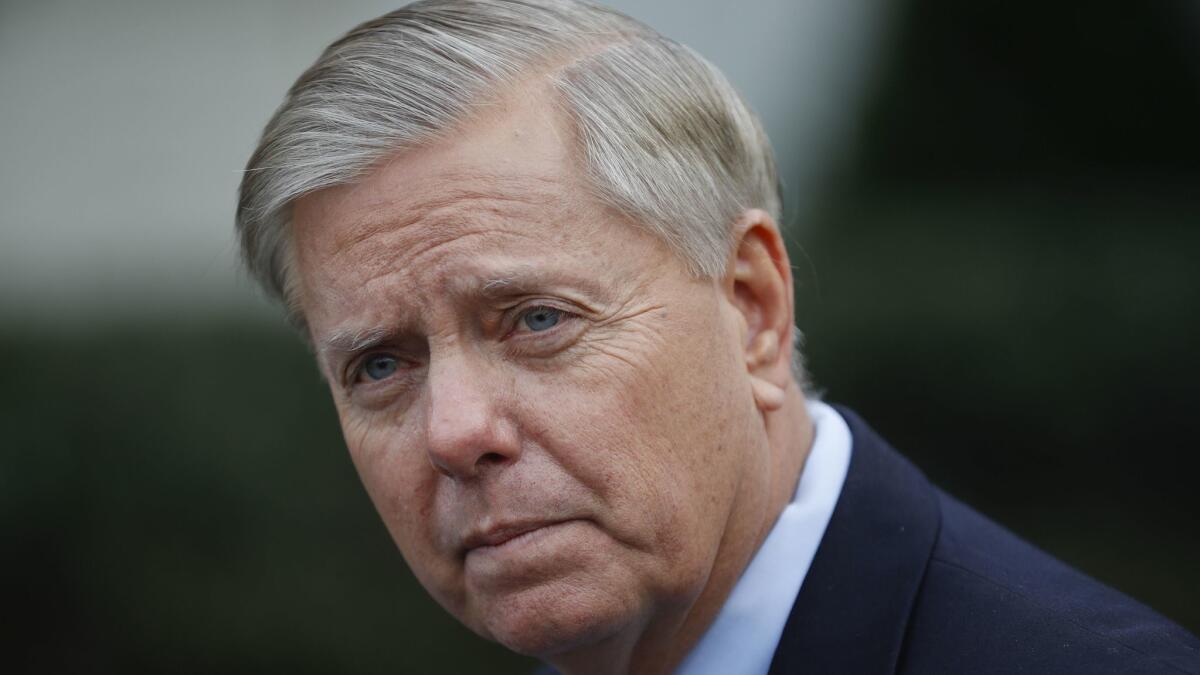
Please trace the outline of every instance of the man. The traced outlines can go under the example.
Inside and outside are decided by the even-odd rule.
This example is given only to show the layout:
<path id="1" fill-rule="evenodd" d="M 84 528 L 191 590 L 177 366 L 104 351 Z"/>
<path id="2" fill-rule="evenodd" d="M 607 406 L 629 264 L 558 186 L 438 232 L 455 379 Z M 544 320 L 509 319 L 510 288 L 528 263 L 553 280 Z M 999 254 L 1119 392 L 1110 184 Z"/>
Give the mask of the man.
<path id="1" fill-rule="evenodd" d="M 617 13 L 568 0 L 434 0 L 415 4 L 359 27 L 331 46 L 295 85 L 265 131 L 243 181 L 237 222 L 248 266 L 303 328 L 330 385 L 351 456 L 374 503 L 412 570 L 438 602 L 477 633 L 571 673 L 1200 672 L 1196 640 L 1143 607 L 1063 567 L 936 490 L 853 414 L 807 398 L 793 350 L 792 279 L 778 224 L 780 204 L 772 154 L 758 122 L 721 74 L 697 55 Z"/>

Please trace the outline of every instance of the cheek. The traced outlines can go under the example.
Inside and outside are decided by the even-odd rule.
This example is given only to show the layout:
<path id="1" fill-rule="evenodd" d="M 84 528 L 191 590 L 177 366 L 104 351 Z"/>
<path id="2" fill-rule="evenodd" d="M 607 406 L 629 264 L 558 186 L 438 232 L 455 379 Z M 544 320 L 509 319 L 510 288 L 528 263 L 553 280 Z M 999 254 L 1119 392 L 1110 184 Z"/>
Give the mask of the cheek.
<path id="1" fill-rule="evenodd" d="M 411 511 L 411 503 L 398 503 L 397 496 L 406 495 L 404 482 L 412 480 L 415 475 L 406 464 L 410 464 L 412 454 L 407 448 L 411 443 L 403 427 L 394 423 L 381 413 L 363 413 L 342 408 L 339 413 L 342 430 L 351 458 L 368 493 L 385 520 L 390 522 L 402 518 Z"/>
<path id="2" fill-rule="evenodd" d="M 531 427 L 543 447 L 560 449 L 552 453 L 565 471 L 587 486 L 607 508 L 604 529 L 626 546 L 660 583 L 689 585 L 707 574 L 731 506 L 738 477 L 736 453 L 744 412 L 737 404 L 733 353 L 715 322 L 699 321 L 694 325 L 677 325 L 650 338 L 628 336 L 603 342 L 604 349 L 588 355 L 580 366 L 550 377 L 537 377 L 525 384 L 527 416 L 544 421 Z M 727 355 L 723 362 L 714 361 L 713 355 Z"/>
<path id="3" fill-rule="evenodd" d="M 460 600 L 456 591 L 461 572 L 451 559 L 443 555 L 434 525 L 434 505 L 437 476 L 425 455 L 420 449 L 413 432 L 384 413 L 358 414 L 340 411 L 342 429 L 352 459 L 363 485 L 390 534 L 412 571 L 431 593 L 449 607 Z"/>

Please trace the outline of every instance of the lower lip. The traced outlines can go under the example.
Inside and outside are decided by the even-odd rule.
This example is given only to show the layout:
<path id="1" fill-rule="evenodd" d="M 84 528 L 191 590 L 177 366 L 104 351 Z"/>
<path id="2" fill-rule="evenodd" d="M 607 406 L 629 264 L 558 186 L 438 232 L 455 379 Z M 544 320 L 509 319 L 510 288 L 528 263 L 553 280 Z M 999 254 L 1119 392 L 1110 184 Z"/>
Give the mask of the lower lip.
<path id="1" fill-rule="evenodd" d="M 551 543 L 555 539 L 567 533 L 573 526 L 578 525 L 581 521 L 573 520 L 567 520 L 546 525 L 523 533 L 498 544 L 480 546 L 467 551 L 468 558 L 476 556 L 489 559 L 499 559 L 522 556 L 538 550 Z"/>

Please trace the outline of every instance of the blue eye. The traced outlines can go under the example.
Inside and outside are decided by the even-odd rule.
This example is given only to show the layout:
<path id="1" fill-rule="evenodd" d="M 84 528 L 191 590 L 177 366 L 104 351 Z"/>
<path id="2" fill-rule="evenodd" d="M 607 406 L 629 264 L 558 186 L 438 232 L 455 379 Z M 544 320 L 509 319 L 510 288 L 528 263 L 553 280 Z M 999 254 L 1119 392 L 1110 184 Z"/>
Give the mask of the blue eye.
<path id="1" fill-rule="evenodd" d="M 542 306 L 533 308 L 527 312 L 522 316 L 521 320 L 529 330 L 536 332 L 548 330 L 558 324 L 562 317 L 563 312 L 554 308 Z"/>
<path id="2" fill-rule="evenodd" d="M 362 371 L 369 379 L 377 381 L 385 379 L 394 374 L 398 368 L 398 362 L 395 357 L 384 354 L 376 354 L 368 357 L 362 366 Z"/>

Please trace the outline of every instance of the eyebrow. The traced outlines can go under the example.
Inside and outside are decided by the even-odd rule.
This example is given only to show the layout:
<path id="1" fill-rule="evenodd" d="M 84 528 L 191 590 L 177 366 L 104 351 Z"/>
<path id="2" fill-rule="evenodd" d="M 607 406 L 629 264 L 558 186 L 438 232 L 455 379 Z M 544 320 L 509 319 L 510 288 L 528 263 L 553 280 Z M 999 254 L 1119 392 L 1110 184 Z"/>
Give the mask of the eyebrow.
<path id="1" fill-rule="evenodd" d="M 326 357 L 337 355 L 343 356 L 356 354 L 370 350 L 388 342 L 398 334 L 397 329 L 381 326 L 362 328 L 345 328 L 337 330 L 321 341 L 319 353 Z M 529 279 L 520 279 L 513 276 L 504 276 L 486 280 L 477 286 L 477 294 L 488 299 L 497 299 L 526 292 L 536 285 L 536 281 Z"/>
<path id="2" fill-rule="evenodd" d="M 545 288 L 555 282 L 575 287 L 591 295 L 599 296 L 603 293 L 601 287 L 588 278 L 571 275 L 565 276 L 554 273 L 547 273 L 532 265 L 523 265 L 479 282 L 456 284 L 449 294 L 461 297 L 480 297 L 493 300 L 532 293 Z M 407 331 L 396 325 L 359 328 L 345 328 L 336 330 L 320 341 L 319 353 L 326 358 L 337 356 L 352 356 L 375 348 L 392 341 Z"/>
<path id="3" fill-rule="evenodd" d="M 464 289 L 462 295 L 467 296 L 474 294 L 488 299 L 496 299 L 537 292 L 552 287 L 570 287 L 575 288 L 599 299 L 605 296 L 603 287 L 589 277 L 556 271 L 550 272 L 531 264 L 524 264 L 508 270 L 502 275 L 497 275 L 469 288 Z"/>
<path id="4" fill-rule="evenodd" d="M 477 290 L 477 295 L 489 299 L 499 299 L 531 292 L 545 285 L 545 280 L 541 275 L 525 273 L 489 279 L 478 285 Z"/>
<path id="5" fill-rule="evenodd" d="M 391 329 L 380 327 L 361 329 L 345 329 L 336 331 L 322 341 L 322 345 L 319 351 L 322 355 L 339 354 L 354 354 L 369 350 L 387 342 L 394 334 Z"/>

